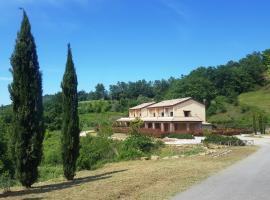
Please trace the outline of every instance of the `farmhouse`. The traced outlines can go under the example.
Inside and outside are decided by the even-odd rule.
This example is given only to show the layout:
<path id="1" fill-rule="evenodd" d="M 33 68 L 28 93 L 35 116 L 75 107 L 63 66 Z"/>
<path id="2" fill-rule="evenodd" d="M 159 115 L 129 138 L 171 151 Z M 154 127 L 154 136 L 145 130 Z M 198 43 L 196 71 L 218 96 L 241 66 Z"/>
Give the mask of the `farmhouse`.
<path id="1" fill-rule="evenodd" d="M 153 102 L 145 103 L 136 106 L 129 109 L 129 117 L 123 118 L 118 119 L 117 122 L 119 126 L 125 127 L 129 126 L 130 122 L 139 117 L 144 123 L 144 129 L 153 130 L 163 132 L 190 132 L 201 131 L 203 126 L 209 124 L 206 122 L 205 105 L 199 102 L 194 100 L 190 97 L 186 98 L 175 99 L 162 101 L 158 103 Z"/>

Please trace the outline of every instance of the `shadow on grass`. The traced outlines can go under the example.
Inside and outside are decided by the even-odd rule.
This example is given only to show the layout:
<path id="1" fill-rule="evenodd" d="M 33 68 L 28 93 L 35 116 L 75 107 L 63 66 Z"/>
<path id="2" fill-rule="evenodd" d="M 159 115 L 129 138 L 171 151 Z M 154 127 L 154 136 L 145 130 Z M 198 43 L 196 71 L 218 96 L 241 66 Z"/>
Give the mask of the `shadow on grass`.
<path id="1" fill-rule="evenodd" d="M 73 181 L 69 181 L 58 183 L 45 185 L 41 186 L 33 187 L 32 188 L 19 191 L 9 192 L 4 194 L 0 194 L 0 198 L 10 197 L 26 195 L 31 194 L 40 194 L 49 192 L 57 190 L 60 190 L 72 187 L 77 186 L 81 184 L 99 180 L 111 178 L 113 174 L 123 172 L 128 170 L 126 169 L 122 170 L 119 170 L 105 173 L 93 176 L 84 177 L 75 179 Z M 40 197 L 36 198 L 26 198 L 23 200 L 34 199 L 43 199 Z"/>

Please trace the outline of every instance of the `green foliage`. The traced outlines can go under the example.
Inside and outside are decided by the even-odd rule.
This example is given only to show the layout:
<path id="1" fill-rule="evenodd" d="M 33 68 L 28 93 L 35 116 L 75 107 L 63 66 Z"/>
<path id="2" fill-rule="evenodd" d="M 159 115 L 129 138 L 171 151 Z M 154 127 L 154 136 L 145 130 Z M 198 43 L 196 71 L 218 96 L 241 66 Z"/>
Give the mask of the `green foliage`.
<path id="1" fill-rule="evenodd" d="M 99 135 L 104 137 L 108 137 L 112 135 L 113 135 L 113 133 L 112 124 L 109 122 L 104 122 L 100 124 L 98 129 L 98 133 Z"/>
<path id="2" fill-rule="evenodd" d="M 63 114 L 62 137 L 61 139 L 62 143 L 62 156 L 64 172 L 65 177 L 69 180 L 73 180 L 75 175 L 76 167 L 76 162 L 79 155 L 79 135 L 80 131 L 79 126 L 78 107 L 77 88 L 77 77 L 73 61 L 72 56 L 70 45 L 68 45 L 68 52 L 67 59 L 66 68 L 61 86 L 62 88 L 62 98 L 63 96 L 62 103 Z"/>
<path id="3" fill-rule="evenodd" d="M 136 119 L 130 122 L 129 133 L 132 135 L 140 135 L 140 129 L 142 126 L 144 122 L 140 119 L 138 118 L 136 118 Z"/>
<path id="4" fill-rule="evenodd" d="M 44 181 L 55 178 L 59 177 L 63 175 L 63 171 L 61 151 L 61 132 L 59 131 L 55 131 L 49 132 L 51 131 L 46 131 L 43 144 L 43 158 L 41 164 L 39 168 L 39 176 L 38 180 L 40 181 Z"/>
<path id="5" fill-rule="evenodd" d="M 39 176 L 38 180 L 41 181 L 45 181 L 57 178 L 62 176 L 63 174 L 63 167 L 60 165 L 50 166 L 52 165 L 41 165 L 39 168 Z"/>
<path id="6" fill-rule="evenodd" d="M 80 126 L 81 130 L 83 130 L 96 129 L 96 128 L 101 126 L 104 124 L 113 124 L 115 121 L 116 120 L 125 115 L 123 113 L 111 112 L 106 112 L 104 113 L 94 113 L 84 114 L 80 114 Z"/>
<path id="7" fill-rule="evenodd" d="M 171 86 L 167 95 L 167 98 L 171 98 L 188 97 L 192 97 L 197 100 L 202 102 L 205 100 L 209 101 L 214 98 L 217 94 L 217 93 L 216 89 L 214 85 L 211 81 L 204 77 L 203 77 L 202 77 L 190 75 L 185 77 L 174 82 Z"/>
<path id="8" fill-rule="evenodd" d="M 243 146 L 246 144 L 243 141 L 238 138 L 234 136 L 225 136 L 212 134 L 208 134 L 210 135 L 207 135 L 205 139 L 202 141 L 205 143 L 211 143 L 220 145 L 224 145 L 239 146 Z"/>
<path id="9" fill-rule="evenodd" d="M 107 112 L 111 110 L 112 106 L 115 102 L 114 101 L 98 100 L 94 100 L 92 101 L 88 101 L 80 102 L 78 108 L 79 114 L 96 113 L 100 113 Z"/>
<path id="10" fill-rule="evenodd" d="M 186 134 L 182 133 L 173 133 L 171 134 L 170 134 L 166 137 L 170 138 L 185 139 L 194 139 L 196 138 L 192 135 L 187 133 Z"/>
<path id="11" fill-rule="evenodd" d="M 107 93 L 103 84 L 101 83 L 100 83 L 96 85 L 95 89 L 94 98 L 98 100 L 99 99 L 106 99 L 107 97 Z"/>
<path id="12" fill-rule="evenodd" d="M 105 137 L 101 137 L 99 136 L 95 137 L 91 136 L 85 136 L 87 137 L 82 137 L 80 143 L 80 155 L 77 163 L 78 169 L 86 169 L 88 170 L 96 168 L 100 163 L 104 163 L 116 159 L 117 154 L 116 145 L 118 143 Z"/>
<path id="13" fill-rule="evenodd" d="M 13 81 L 9 87 L 13 110 L 13 138 L 12 142 L 14 159 L 16 164 L 16 173 L 17 177 L 23 186 L 29 187 L 38 179 L 38 166 L 40 163 L 42 155 L 42 145 L 44 129 L 43 120 L 42 89 L 42 78 L 39 70 L 39 66 L 34 38 L 31 32 L 31 27 L 27 16 L 24 10 L 23 15 L 23 19 L 21 25 L 21 29 L 17 36 L 15 48 L 11 58 L 11 70 L 13 77 Z"/>
<path id="14" fill-rule="evenodd" d="M 42 165 L 53 166 L 60 165 L 62 164 L 61 147 L 61 135 L 59 131 L 49 132 L 48 130 L 45 134 L 45 136 L 43 144 L 43 154 Z"/>
<path id="15" fill-rule="evenodd" d="M 11 146 L 10 143 L 11 145 L 10 131 L 12 123 L 12 113 L 11 106 L 7 106 L 3 107 L 3 105 L 0 109 L 0 174 L 7 174 L 11 177 L 9 178 L 14 178 L 15 169 L 14 164 L 12 159 L 11 150 L 9 147 Z"/>
<path id="16" fill-rule="evenodd" d="M 226 104 L 229 103 L 228 98 L 223 96 L 218 96 L 213 100 L 212 100 L 210 105 L 207 111 L 207 115 L 211 116 L 212 115 L 218 113 L 225 113 L 227 111 L 226 108 Z"/>
<path id="17" fill-rule="evenodd" d="M 129 137 L 124 141 L 123 142 L 121 148 L 119 152 L 119 158 L 122 159 L 127 160 L 139 158 L 139 157 L 148 155 L 155 150 L 163 146 L 164 144 L 160 141 L 154 141 L 154 139 L 148 136 L 138 134 L 134 134 Z"/>
<path id="18" fill-rule="evenodd" d="M 15 181 L 13 180 L 8 172 L 2 172 L 4 173 L 0 173 L 0 188 L 3 189 L 4 194 L 5 193 L 10 191 L 10 187 L 14 185 L 15 183 Z"/>
<path id="19" fill-rule="evenodd" d="M 261 134 L 265 134 L 266 126 L 267 119 L 265 115 L 262 113 L 261 112 L 258 116 L 258 126 Z"/>
<path id="20" fill-rule="evenodd" d="M 50 131 L 59 130 L 61 129 L 62 121 L 62 94 L 63 93 L 59 92 L 53 95 L 46 95 L 43 97 L 44 101 L 44 116 L 45 128 Z"/>
<path id="21" fill-rule="evenodd" d="M 187 156 L 196 155 L 200 153 L 204 152 L 204 149 L 202 145 L 193 145 L 189 146 L 180 146 L 182 147 L 176 146 L 166 146 L 165 148 L 161 148 L 157 150 L 157 154 L 161 157 L 179 156 L 182 155 Z"/>

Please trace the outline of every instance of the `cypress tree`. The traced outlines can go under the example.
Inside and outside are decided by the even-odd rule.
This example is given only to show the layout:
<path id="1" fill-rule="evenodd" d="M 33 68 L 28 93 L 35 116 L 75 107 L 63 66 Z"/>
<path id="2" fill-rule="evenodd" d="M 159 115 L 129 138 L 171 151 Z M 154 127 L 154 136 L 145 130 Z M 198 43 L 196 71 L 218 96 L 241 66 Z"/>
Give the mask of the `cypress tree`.
<path id="1" fill-rule="evenodd" d="M 61 83 L 63 97 L 62 98 L 63 114 L 62 137 L 62 153 L 63 163 L 64 175 L 67 180 L 73 180 L 75 175 L 76 167 L 76 163 L 79 153 L 79 132 L 80 134 L 79 125 L 78 108 L 77 85 L 77 77 L 72 57 L 71 47 L 68 43 L 68 52 L 65 72 L 63 78 L 62 85 Z"/>
<path id="2" fill-rule="evenodd" d="M 20 32 L 18 32 L 14 51 L 11 57 L 11 72 L 13 76 L 13 81 L 9 87 L 13 110 L 13 151 L 16 168 L 16 176 L 23 186 L 30 187 L 38 179 L 38 166 L 40 163 L 42 156 L 42 145 L 44 133 L 42 96 L 42 79 L 40 71 L 34 38 L 31 32 L 31 26 L 25 11 L 23 11 L 23 19 L 21 25 Z"/>

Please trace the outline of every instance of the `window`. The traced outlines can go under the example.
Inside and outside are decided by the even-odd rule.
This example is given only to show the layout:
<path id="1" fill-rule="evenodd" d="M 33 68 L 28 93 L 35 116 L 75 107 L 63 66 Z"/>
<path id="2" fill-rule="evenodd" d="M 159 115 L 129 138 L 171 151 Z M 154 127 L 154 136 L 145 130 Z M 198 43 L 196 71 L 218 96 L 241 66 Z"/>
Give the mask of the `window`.
<path id="1" fill-rule="evenodd" d="M 173 112 L 170 112 L 170 116 L 172 117 L 173 116 Z"/>
<path id="2" fill-rule="evenodd" d="M 155 117 L 155 113 L 153 113 L 154 118 Z"/>
<path id="3" fill-rule="evenodd" d="M 163 113 L 162 111 L 161 116 L 164 117 L 164 112 Z"/>
<path id="4" fill-rule="evenodd" d="M 191 111 L 184 111 L 184 116 L 187 117 L 191 117 Z"/>

